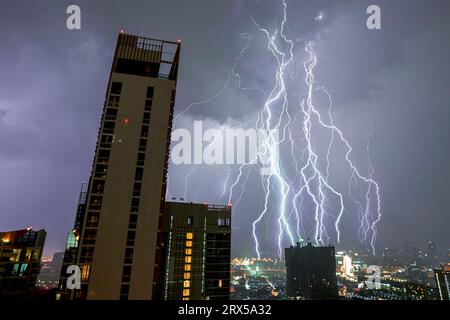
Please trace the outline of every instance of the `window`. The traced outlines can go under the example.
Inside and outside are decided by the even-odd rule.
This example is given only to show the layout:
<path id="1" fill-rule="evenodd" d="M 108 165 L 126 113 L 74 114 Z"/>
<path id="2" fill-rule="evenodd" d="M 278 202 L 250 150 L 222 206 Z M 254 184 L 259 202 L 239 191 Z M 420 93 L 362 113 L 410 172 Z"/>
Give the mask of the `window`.
<path id="1" fill-rule="evenodd" d="M 110 154 L 110 150 L 104 150 L 100 149 L 98 157 L 100 162 L 100 159 L 109 159 Z"/>
<path id="2" fill-rule="evenodd" d="M 108 135 L 102 135 L 100 145 L 101 148 L 110 148 L 112 145 L 112 140 L 113 140 L 112 136 Z"/>
<path id="3" fill-rule="evenodd" d="M 186 241 L 186 247 L 192 247 L 192 241 Z"/>
<path id="4" fill-rule="evenodd" d="M 186 264 L 185 267 L 185 271 L 191 271 L 191 265 L 190 264 Z"/>
<path id="5" fill-rule="evenodd" d="M 230 225 L 230 218 L 219 218 L 217 223 L 219 227 L 229 227 Z"/>
<path id="6" fill-rule="evenodd" d="M 134 246 L 135 238 L 135 236 L 136 232 L 134 231 L 128 231 L 127 240 L 127 246 Z"/>
<path id="7" fill-rule="evenodd" d="M 139 152 L 145 152 L 146 150 L 147 140 L 145 139 L 140 139 L 139 150 Z"/>
<path id="8" fill-rule="evenodd" d="M 140 152 L 139 154 L 138 152 L 138 158 L 137 165 L 140 166 L 144 166 L 145 158 L 145 153 Z"/>
<path id="9" fill-rule="evenodd" d="M 141 181 L 143 177 L 143 168 L 136 168 L 135 180 L 137 181 Z"/>
<path id="10" fill-rule="evenodd" d="M 123 284 L 122 286 L 121 284 L 120 294 L 123 295 L 127 295 L 129 292 L 129 285 L 127 284 Z"/>
<path id="11" fill-rule="evenodd" d="M 81 281 L 85 282 L 89 280 L 90 266 L 91 265 L 83 265 L 81 268 Z"/>
<path id="12" fill-rule="evenodd" d="M 150 122 L 151 115 L 150 112 L 144 112 L 143 119 L 143 123 L 145 124 L 149 124 Z"/>
<path id="13" fill-rule="evenodd" d="M 95 244 L 97 231 L 95 230 L 97 229 L 86 229 L 84 233 L 84 237 L 83 242 L 84 245 L 91 245 Z"/>
<path id="14" fill-rule="evenodd" d="M 109 121 L 105 121 L 104 124 L 103 133 L 109 134 L 113 134 L 114 133 L 115 123 L 116 122 Z"/>
<path id="15" fill-rule="evenodd" d="M 107 108 L 106 113 L 107 116 L 117 116 L 117 111 L 118 113 L 117 109 L 109 108 Z"/>
<path id="16" fill-rule="evenodd" d="M 185 272 L 184 275 L 184 279 L 190 279 L 191 277 L 191 273 L 189 272 Z"/>
<path id="17" fill-rule="evenodd" d="M 117 109 L 109 108 L 107 108 L 105 118 L 105 120 L 110 121 L 115 121 L 117 116 Z"/>
<path id="18" fill-rule="evenodd" d="M 140 202 L 140 199 L 138 198 L 132 198 L 132 206 L 139 206 Z"/>
<path id="19" fill-rule="evenodd" d="M 19 262 L 20 259 L 21 249 L 13 249 L 13 252 L 10 258 L 10 261 L 13 262 Z"/>
<path id="20" fill-rule="evenodd" d="M 191 240 L 193 239 L 193 233 L 192 232 L 188 232 L 186 235 L 186 239 Z"/>
<path id="21" fill-rule="evenodd" d="M 81 263 L 90 263 L 92 260 L 94 252 L 94 247 L 82 247 L 81 251 L 80 260 Z"/>
<path id="22" fill-rule="evenodd" d="M 91 196 L 89 208 L 91 210 L 100 210 L 102 201 L 102 197 L 100 196 Z"/>
<path id="23" fill-rule="evenodd" d="M 120 98 L 117 96 L 110 96 L 108 103 L 108 106 L 115 107 L 119 107 Z"/>
<path id="24" fill-rule="evenodd" d="M 127 264 L 131 264 L 132 262 L 133 257 L 133 253 L 134 249 L 132 248 L 126 248 L 125 253 L 124 263 Z"/>
<path id="25" fill-rule="evenodd" d="M 28 264 L 27 263 L 23 263 L 20 267 L 19 274 L 19 276 L 23 276 L 24 274 L 25 273 L 26 273 L 28 266 Z"/>
<path id="26" fill-rule="evenodd" d="M 95 174 L 95 178 L 99 178 L 104 179 L 106 178 L 106 174 L 108 166 L 107 165 L 99 164 L 97 166 L 96 164 Z"/>
<path id="27" fill-rule="evenodd" d="M 141 183 L 137 182 L 135 184 L 134 182 L 133 192 L 133 196 L 139 197 L 141 192 Z"/>
<path id="28" fill-rule="evenodd" d="M 222 279 L 219 279 L 218 283 L 218 287 L 221 288 L 222 286 Z"/>
<path id="29" fill-rule="evenodd" d="M 97 212 L 88 212 L 87 220 L 86 225 L 86 227 L 90 228 L 96 228 L 98 225 L 99 213 Z"/>
<path id="30" fill-rule="evenodd" d="M 141 137 L 146 138 L 148 137 L 149 127 L 147 126 L 142 126 L 141 133 Z"/>
<path id="31" fill-rule="evenodd" d="M 184 297 L 189 296 L 190 292 L 190 290 L 188 289 L 184 289 L 183 291 L 183 295 Z"/>
<path id="32" fill-rule="evenodd" d="M 192 249 L 191 248 L 187 248 L 185 252 L 186 255 L 192 255 Z"/>
<path id="33" fill-rule="evenodd" d="M 185 280 L 183 285 L 185 289 L 186 288 L 189 288 L 190 286 L 190 281 L 189 280 Z"/>
<path id="34" fill-rule="evenodd" d="M 148 86 L 147 91 L 146 97 L 150 99 L 153 98 L 154 92 L 154 87 L 149 87 Z"/>
<path id="35" fill-rule="evenodd" d="M 191 216 L 189 216 L 187 220 L 188 227 L 189 226 L 193 226 L 193 217 Z"/>
<path id="36" fill-rule="evenodd" d="M 185 263 L 191 263 L 192 259 L 192 257 L 190 256 L 186 256 L 185 259 Z"/>
<path id="37" fill-rule="evenodd" d="M 92 193 L 97 194 L 102 194 L 104 189 L 105 183 L 103 180 L 94 180 L 92 189 Z"/>
<path id="38" fill-rule="evenodd" d="M 122 83 L 118 82 L 113 82 L 111 86 L 111 94 L 115 94 L 120 95 L 121 93 L 122 87 Z"/>
<path id="39" fill-rule="evenodd" d="M 140 202 L 139 198 L 133 198 L 132 200 L 131 207 L 130 211 L 133 212 L 138 212 L 139 210 L 139 206 Z"/>
<path id="40" fill-rule="evenodd" d="M 124 266 L 123 269 L 123 275 L 130 276 L 131 274 L 131 266 Z"/>
<path id="41" fill-rule="evenodd" d="M 129 229 L 136 229 L 137 225 L 137 221 L 138 217 L 136 214 L 130 214 L 129 221 Z"/>

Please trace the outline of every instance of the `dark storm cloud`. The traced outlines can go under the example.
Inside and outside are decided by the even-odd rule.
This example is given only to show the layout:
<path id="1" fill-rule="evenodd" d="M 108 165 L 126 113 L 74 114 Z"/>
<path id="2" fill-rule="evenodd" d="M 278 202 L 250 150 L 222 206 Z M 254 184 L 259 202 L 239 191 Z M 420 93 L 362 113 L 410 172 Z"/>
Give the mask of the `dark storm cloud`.
<path id="1" fill-rule="evenodd" d="M 0 52 L 0 230 L 32 226 L 49 230 L 46 253 L 63 248 L 65 235 L 72 226 L 79 186 L 89 175 L 104 95 L 117 34 L 122 28 L 131 33 L 170 40 L 183 39 L 182 58 L 177 95 L 177 113 L 191 104 L 211 97 L 222 89 L 229 71 L 245 42 L 240 35 L 247 32 L 253 37 L 252 44 L 237 70 L 244 84 L 268 90 L 271 86 L 272 59 L 265 49 L 264 38 L 250 21 L 250 16 L 273 31 L 281 19 L 281 1 L 26 1 L 3 2 L 0 14 L 2 37 Z M 447 182 L 450 178 L 448 168 L 450 156 L 446 141 L 449 134 L 449 94 L 446 86 L 450 83 L 448 31 L 450 27 L 450 3 L 441 1 L 289 1 L 287 33 L 296 41 L 295 52 L 301 56 L 304 41 L 316 40 L 319 59 L 317 78 L 332 91 L 335 104 L 334 113 L 337 122 L 355 146 L 355 160 L 363 169 L 367 162 L 365 152 L 366 136 L 373 123 L 372 158 L 382 191 L 385 220 L 379 225 L 379 244 L 396 244 L 399 236 L 419 246 L 430 239 L 448 247 L 449 203 Z M 245 119 L 259 107 L 264 98 L 259 92 L 241 92 L 233 80 L 230 87 L 219 99 L 192 109 L 185 121 L 205 119 L 212 127 Z M 241 244 L 235 254 L 252 254 L 251 222 L 256 214 L 255 206 L 261 202 L 258 178 L 250 178 L 248 190 L 234 213 L 234 248 Z M 382 31 L 368 31 L 365 27 L 365 10 L 371 2 L 380 4 L 382 11 Z M 68 31 L 65 27 L 66 7 L 75 3 L 82 8 L 82 31 Z M 221 197 L 221 180 L 202 189 L 201 200 L 221 203 L 227 200 Z M 171 166 L 171 182 L 174 192 L 180 194 L 188 168 Z M 194 198 L 205 182 L 204 176 L 213 177 L 222 168 L 203 168 L 205 175 L 194 175 L 190 182 L 195 190 L 190 196 Z M 323 21 L 314 20 L 320 10 L 326 13 Z"/>

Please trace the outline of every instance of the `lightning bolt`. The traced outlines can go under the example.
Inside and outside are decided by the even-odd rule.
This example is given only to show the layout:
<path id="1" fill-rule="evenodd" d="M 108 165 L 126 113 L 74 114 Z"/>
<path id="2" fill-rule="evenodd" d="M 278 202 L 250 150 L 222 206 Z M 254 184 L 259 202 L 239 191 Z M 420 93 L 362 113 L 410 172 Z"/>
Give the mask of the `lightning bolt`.
<path id="1" fill-rule="evenodd" d="M 281 23 L 280 31 L 276 30 L 271 34 L 268 30 L 258 25 L 255 20 L 251 17 L 253 24 L 262 32 L 266 35 L 267 41 L 267 48 L 275 59 L 276 63 L 275 84 L 261 110 L 255 127 L 259 131 L 263 129 L 267 132 L 267 139 L 264 139 L 264 143 L 263 150 L 258 152 L 256 156 L 259 157 L 263 156 L 269 163 L 270 173 L 263 177 L 263 188 L 265 192 L 264 203 L 264 207 L 257 218 L 252 224 L 252 232 L 255 243 L 255 249 L 259 260 L 261 256 L 259 248 L 259 243 L 257 233 L 257 226 L 267 214 L 269 209 L 269 199 L 273 189 L 277 188 L 280 198 L 278 209 L 280 214 L 278 220 L 279 231 L 278 240 L 278 253 L 280 257 L 282 253 L 282 242 L 284 233 L 286 232 L 291 243 L 294 244 L 294 240 L 286 214 L 286 205 L 288 196 L 290 192 L 290 187 L 283 173 L 278 157 L 278 147 L 286 139 L 286 129 L 290 122 L 290 117 L 288 111 L 288 96 L 284 77 L 286 69 L 293 60 L 293 42 L 286 37 L 284 33 L 285 24 L 287 20 L 287 4 L 283 0 L 283 20 Z M 240 180 L 242 176 L 244 167 L 255 162 L 258 159 L 253 159 L 249 164 L 245 164 L 240 167 L 238 176 L 230 190 L 229 200 L 230 204 L 233 196 L 233 189 Z M 288 46 L 288 50 L 286 51 L 279 47 L 276 43 L 277 40 L 281 40 Z M 281 112 L 277 113 L 272 109 L 281 104 Z M 281 127 L 282 137 L 277 137 Z M 284 124 L 281 123 L 285 120 Z"/>
<path id="2" fill-rule="evenodd" d="M 293 91 L 287 82 L 297 80 L 291 69 L 297 59 L 294 50 L 294 42 L 286 36 L 287 22 L 287 4 L 282 0 L 283 8 L 282 20 L 278 27 L 272 32 L 261 26 L 250 16 L 253 25 L 264 37 L 267 42 L 266 50 L 274 60 L 273 86 L 268 93 L 258 88 L 244 87 L 237 69 L 239 63 L 249 48 L 252 37 L 247 33 L 240 34 L 245 43 L 228 74 L 223 87 L 212 97 L 189 105 L 174 118 L 174 127 L 179 117 L 188 112 L 195 106 L 210 103 L 225 92 L 233 79 L 237 79 L 239 90 L 255 90 L 261 93 L 265 99 L 257 113 L 257 117 L 254 127 L 258 132 L 263 130 L 266 134 L 256 155 L 248 162 L 239 166 L 237 175 L 232 182 L 233 170 L 227 166 L 223 183 L 221 198 L 225 197 L 228 188 L 228 204 L 236 199 L 234 206 L 235 211 L 247 189 L 246 185 L 253 166 L 258 165 L 269 171 L 265 174 L 261 174 L 261 187 L 263 191 L 262 206 L 252 224 L 252 234 L 258 259 L 262 254 L 259 238 L 261 222 L 265 221 L 268 228 L 272 228 L 272 224 L 267 223 L 274 212 L 277 224 L 275 235 L 279 258 L 282 256 L 284 242 L 294 243 L 311 237 L 316 245 L 325 245 L 333 236 L 339 244 L 341 240 L 340 224 L 345 213 L 353 211 L 351 207 L 345 207 L 345 200 L 349 199 L 353 204 L 359 219 L 358 237 L 361 242 L 369 241 L 374 253 L 377 234 L 377 225 L 381 218 L 381 205 L 380 188 L 374 177 L 375 172 L 370 157 L 370 142 L 366 149 L 369 163 L 367 173 L 362 175 L 351 158 L 353 147 L 335 123 L 332 114 L 333 102 L 330 92 L 316 80 L 314 72 L 318 62 L 314 49 L 314 42 L 305 43 L 304 52 L 307 56 L 299 65 L 305 76 L 302 80 L 301 86 L 306 85 L 306 92 L 299 94 L 299 84 L 295 82 Z M 334 183 L 334 173 L 332 164 L 338 162 L 333 156 L 337 147 L 345 149 L 343 163 L 350 176 L 345 196 Z M 279 157 L 279 149 L 285 145 L 291 150 L 288 155 L 292 162 L 285 161 Z M 328 100 L 328 106 L 324 112 L 316 100 L 317 94 L 325 95 Z M 190 177 L 197 168 L 193 168 L 185 177 L 184 186 L 184 195 L 186 199 Z M 319 134 L 327 136 L 325 152 L 321 152 Z M 218 177 L 215 176 L 205 184 L 203 188 Z M 296 103 L 289 103 L 294 96 Z M 307 223 L 312 224 L 312 228 L 308 228 Z"/>
<path id="3" fill-rule="evenodd" d="M 314 223 L 313 233 L 314 241 L 317 245 L 323 245 L 331 240 L 326 226 L 328 219 L 332 218 L 337 242 L 341 241 L 340 223 L 345 212 L 350 210 L 344 206 L 344 196 L 331 182 L 332 150 L 338 146 L 345 147 L 345 163 L 350 173 L 348 188 L 348 197 L 354 202 L 359 215 L 360 225 L 358 233 L 362 242 L 368 239 L 370 231 L 370 245 L 375 253 L 376 227 L 381 218 L 381 201 L 379 184 L 373 179 L 374 169 L 369 157 L 368 175 L 361 174 L 351 159 L 352 147 L 340 129 L 335 125 L 332 114 L 332 96 L 325 87 L 320 85 L 315 79 L 314 70 L 318 63 L 314 48 L 314 42 L 305 43 L 306 60 L 302 63 L 305 74 L 304 82 L 307 88 L 306 96 L 301 98 L 295 118 L 291 121 L 289 98 L 285 77 L 288 67 L 295 59 L 293 52 L 294 43 L 285 36 L 285 25 L 287 21 L 287 4 L 283 1 L 283 17 L 280 27 L 272 33 L 262 27 L 251 17 L 252 21 L 256 28 L 264 34 L 267 40 L 267 49 L 276 61 L 275 84 L 260 111 L 255 126 L 258 130 L 267 130 L 268 136 L 262 148 L 254 159 L 239 168 L 239 174 L 231 186 L 229 194 L 229 204 L 233 200 L 233 189 L 240 183 L 247 166 L 255 164 L 262 157 L 269 160 L 270 174 L 261 178 L 264 194 L 264 206 L 252 224 L 252 231 L 257 257 L 261 258 L 260 245 L 258 237 L 258 226 L 266 217 L 273 206 L 270 199 L 274 196 L 278 196 L 278 203 L 275 210 L 278 214 L 278 254 L 281 259 L 283 237 L 287 235 L 289 243 L 295 243 L 290 221 L 295 216 L 296 239 L 301 240 L 308 237 L 303 221 L 307 211 L 311 213 Z M 276 151 L 287 139 L 290 143 L 291 155 L 295 172 L 294 178 L 289 180 L 288 173 Z M 326 149 L 325 168 L 321 166 L 322 160 L 316 149 L 314 128 L 329 133 L 329 141 Z M 314 101 L 317 91 L 327 96 L 329 103 L 326 118 L 322 115 Z M 293 127 L 299 113 L 302 117 L 301 137 L 297 137 Z M 364 199 L 355 196 L 352 191 L 355 187 L 361 185 L 365 188 Z M 295 145 L 300 142 L 304 142 L 305 146 L 299 157 Z M 305 204 L 305 199 L 309 199 L 312 204 L 312 209 Z M 281 132 L 281 137 L 276 136 L 275 132 Z M 338 206 L 331 208 L 333 203 Z M 366 151 L 369 155 L 369 146 Z"/>
<path id="4" fill-rule="evenodd" d="M 304 64 L 305 74 L 306 72 L 305 82 L 308 88 L 308 94 L 306 99 L 302 101 L 302 110 L 305 115 L 305 135 L 308 141 L 308 151 L 314 161 L 310 162 L 314 172 L 318 175 L 319 186 L 318 191 L 319 195 L 311 193 L 308 181 L 306 186 L 309 195 L 313 198 L 316 204 L 315 217 L 317 222 L 315 236 L 316 243 L 322 243 L 322 235 L 323 227 L 322 223 L 325 212 L 323 207 L 324 189 L 328 189 L 332 193 L 339 198 L 340 202 L 339 212 L 335 222 L 338 243 L 340 239 L 339 223 L 345 209 L 343 201 L 343 195 L 334 189 L 328 182 L 329 171 L 327 166 L 326 178 L 323 178 L 323 174 L 317 166 L 317 156 L 311 146 L 311 119 L 314 118 L 321 127 L 331 131 L 332 135 L 330 146 L 335 139 L 346 147 L 345 160 L 351 172 L 351 176 L 349 184 L 360 182 L 364 183 L 366 186 L 365 204 L 361 220 L 362 228 L 366 236 L 369 228 L 372 232 L 370 244 L 375 254 L 376 226 L 381 218 L 381 204 L 380 189 L 378 184 L 373 178 L 374 171 L 369 157 L 369 173 L 366 177 L 360 173 L 350 158 L 353 149 L 348 141 L 344 136 L 342 132 L 334 123 L 330 110 L 329 113 L 330 118 L 327 124 L 323 119 L 320 113 L 313 103 L 313 93 L 317 84 L 313 72 L 317 64 L 317 58 L 313 48 L 314 42 L 309 42 L 305 48 L 309 58 Z M 360 211 L 363 206 L 360 201 L 354 200 Z M 320 87 L 320 90 L 326 93 L 331 102 L 331 97 L 327 91 Z M 372 197 L 375 197 L 375 208 L 372 207 Z M 329 159 L 330 148 L 329 146 L 327 157 Z M 370 227 L 364 227 L 364 224 L 370 224 Z M 316 203 L 319 197 L 321 203 Z"/>

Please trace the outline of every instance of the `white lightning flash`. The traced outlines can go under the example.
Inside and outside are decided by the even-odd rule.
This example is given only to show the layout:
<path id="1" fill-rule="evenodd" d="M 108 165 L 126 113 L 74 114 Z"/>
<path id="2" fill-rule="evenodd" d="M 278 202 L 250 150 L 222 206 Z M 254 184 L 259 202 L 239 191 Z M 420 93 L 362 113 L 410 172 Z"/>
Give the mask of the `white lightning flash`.
<path id="1" fill-rule="evenodd" d="M 332 238 L 339 243 L 341 239 L 341 223 L 344 215 L 356 210 L 359 221 L 358 236 L 361 242 L 370 242 L 373 252 L 377 233 L 377 224 L 381 218 L 381 205 L 380 188 L 374 177 L 374 168 L 369 157 L 368 171 L 366 175 L 360 173 L 351 158 L 352 146 L 333 120 L 331 94 L 315 78 L 314 71 L 318 61 L 313 42 L 306 43 L 302 53 L 306 53 L 306 59 L 298 64 L 305 75 L 302 81 L 306 87 L 306 92 L 300 95 L 299 83 L 290 84 L 297 79 L 291 67 L 297 60 L 294 50 L 294 42 L 286 35 L 287 23 L 287 4 L 283 1 L 283 15 L 279 27 L 272 32 L 262 27 L 251 17 L 254 26 L 264 35 L 267 42 L 267 51 L 274 60 L 273 86 L 269 94 L 258 88 L 247 88 L 243 86 L 237 68 L 249 47 L 252 37 L 246 33 L 241 34 L 246 43 L 235 60 L 222 89 L 210 98 L 191 104 L 174 118 L 174 127 L 178 118 L 195 106 L 209 103 L 224 93 L 229 86 L 232 79 L 237 79 L 239 90 L 258 90 L 266 99 L 258 111 L 254 129 L 266 132 L 267 136 L 254 158 L 240 166 L 236 178 L 232 180 L 232 169 L 227 167 L 221 191 L 223 199 L 228 188 L 228 205 L 234 203 L 234 213 L 244 195 L 252 166 L 265 160 L 264 166 L 269 168 L 269 174 L 260 176 L 263 193 L 263 205 L 252 224 L 252 231 L 257 257 L 261 258 L 260 224 L 264 221 L 269 235 L 274 235 L 280 259 L 282 255 L 284 242 L 290 244 L 307 239 L 313 240 L 316 245 L 329 244 Z M 332 164 L 342 163 L 349 174 L 348 189 L 345 195 L 334 182 L 335 171 Z M 317 93 L 324 94 L 328 99 L 328 106 L 324 112 L 315 98 Z M 336 159 L 334 150 L 340 147 L 346 151 L 342 159 Z M 185 178 L 184 194 L 186 199 L 189 182 L 191 170 Z M 323 136 L 327 136 L 325 152 L 321 151 L 320 147 Z M 276 230 L 272 229 L 271 218 L 276 215 Z M 290 152 L 277 152 L 284 145 Z M 344 206 L 348 198 L 353 206 Z M 216 179 L 215 175 L 204 187 Z M 366 150 L 369 156 L 370 144 Z M 290 103 L 291 99 L 295 99 L 295 103 Z"/>
<path id="2" fill-rule="evenodd" d="M 288 67 L 295 59 L 293 52 L 293 41 L 289 40 L 285 34 L 285 25 L 287 21 L 287 4 L 283 1 L 283 19 L 280 26 L 280 31 L 276 30 L 272 33 L 258 25 L 252 17 L 252 23 L 267 37 L 267 49 L 276 62 L 275 84 L 260 111 L 255 127 L 268 131 L 268 139 L 258 155 L 268 159 L 271 173 L 261 178 L 264 192 L 264 206 L 252 224 L 252 230 L 257 257 L 261 259 L 260 244 L 258 236 L 258 225 L 273 211 L 277 214 L 278 230 L 277 244 L 279 257 L 281 258 L 283 238 L 286 234 L 289 242 L 301 241 L 312 235 L 314 242 L 318 245 L 329 243 L 331 235 L 327 229 L 331 218 L 335 233 L 336 242 L 340 242 L 341 238 L 340 223 L 345 212 L 350 210 L 344 206 L 344 196 L 331 181 L 331 168 L 333 147 L 341 146 L 345 147 L 345 163 L 350 173 L 348 188 L 348 196 L 354 203 L 359 214 L 360 226 L 358 232 L 361 241 L 366 241 L 369 237 L 373 253 L 377 230 L 376 226 L 381 217 L 381 202 L 379 186 L 373 177 L 374 169 L 369 158 L 369 169 L 367 177 L 360 173 L 350 158 L 352 147 L 341 131 L 334 123 L 332 113 L 332 101 L 330 93 L 315 80 L 314 71 L 317 64 L 317 59 L 313 47 L 314 43 L 310 42 L 305 45 L 307 59 L 302 63 L 305 74 L 304 82 L 308 90 L 296 110 L 291 110 L 292 106 L 289 102 L 289 91 L 285 79 Z M 289 141 L 294 173 L 293 177 L 289 177 L 289 168 L 276 156 L 275 148 Z M 317 129 L 330 136 L 325 159 L 316 151 Z M 314 95 L 317 91 L 327 95 L 329 102 L 327 116 L 323 117 L 315 103 Z M 229 203 L 233 200 L 233 189 L 240 183 L 247 166 L 255 164 L 259 159 L 255 158 L 240 167 L 238 176 L 230 188 Z M 365 188 L 364 199 L 360 199 L 351 192 L 359 183 Z M 311 235 L 303 223 L 306 218 L 312 218 L 314 227 Z M 300 134 L 294 129 L 298 114 L 303 118 Z M 305 144 L 299 156 L 297 144 Z M 281 132 L 281 137 L 277 139 L 274 134 L 275 130 Z M 276 206 L 272 205 L 272 197 L 278 197 Z M 289 113 L 296 112 L 293 122 Z M 294 239 L 293 232 L 294 228 L 296 232 Z"/>
<path id="3" fill-rule="evenodd" d="M 344 136 L 341 130 L 335 125 L 330 110 L 329 113 L 329 122 L 327 123 L 323 120 L 321 114 L 313 103 L 313 92 L 318 89 L 326 93 L 330 101 L 331 107 L 331 97 L 327 91 L 316 83 L 313 71 L 318 62 L 313 48 L 314 42 L 309 42 L 305 49 L 308 54 L 309 58 L 304 64 L 305 74 L 306 72 L 305 82 L 308 88 L 308 94 L 306 100 L 302 100 L 302 110 L 305 116 L 304 130 L 308 143 L 308 152 L 312 159 L 308 165 L 302 168 L 302 171 L 306 169 L 311 165 L 315 175 L 317 174 L 319 185 L 316 192 L 311 192 L 310 180 L 304 176 L 308 193 L 314 201 L 316 205 L 315 212 L 316 225 L 315 236 L 316 243 L 323 243 L 323 219 L 326 214 L 323 204 L 326 189 L 340 199 L 340 207 L 335 222 L 335 227 L 337 235 L 337 241 L 340 241 L 339 223 L 345 210 L 343 199 L 343 195 L 337 191 L 328 183 L 329 171 L 329 157 L 332 144 L 335 139 L 340 143 L 346 147 L 345 160 L 351 172 L 349 195 L 357 205 L 359 211 L 363 211 L 360 217 L 361 221 L 360 231 L 362 229 L 363 236 L 362 240 L 366 239 L 369 229 L 372 231 L 370 243 L 374 253 L 375 251 L 374 243 L 376 238 L 376 224 L 381 220 L 381 198 L 378 184 L 373 178 L 374 169 L 369 157 L 369 173 L 367 177 L 360 173 L 350 158 L 350 155 L 353 150 L 349 142 Z M 327 167 L 325 177 L 317 165 L 317 155 L 311 145 L 311 122 L 313 118 L 317 124 L 331 132 L 331 139 L 327 155 Z M 351 194 L 351 188 L 352 180 L 355 185 L 358 181 L 364 183 L 366 187 L 365 200 L 364 207 L 360 201 L 354 199 Z M 372 198 L 375 198 L 375 209 L 372 205 Z"/>

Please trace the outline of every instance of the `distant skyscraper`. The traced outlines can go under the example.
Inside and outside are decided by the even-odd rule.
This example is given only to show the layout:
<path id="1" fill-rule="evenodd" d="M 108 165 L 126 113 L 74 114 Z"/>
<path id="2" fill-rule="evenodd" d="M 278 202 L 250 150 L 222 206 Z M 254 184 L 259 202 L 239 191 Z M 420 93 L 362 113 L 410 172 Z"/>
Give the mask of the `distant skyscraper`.
<path id="1" fill-rule="evenodd" d="M 30 228 L 27 229 L 7 232 L 0 232 L 0 299 L 21 299 L 31 297 L 31 292 L 35 286 L 37 277 L 41 267 L 41 260 L 46 237 L 46 230 L 35 231 Z"/>
<path id="2" fill-rule="evenodd" d="M 286 271 L 286 284 L 287 294 L 290 298 L 297 299 L 333 299 L 337 298 L 338 294 L 336 274 L 336 264 L 334 247 L 330 246 L 314 246 L 310 243 L 302 246 L 299 242 L 297 246 L 293 246 L 285 249 Z"/>
<path id="3" fill-rule="evenodd" d="M 440 300 L 450 300 L 450 263 L 444 265 L 439 269 L 435 269 L 434 272 L 437 285 L 439 294 Z"/>
<path id="4" fill-rule="evenodd" d="M 161 299 L 176 300 L 229 299 L 230 291 L 231 217 L 231 207 L 201 204 L 166 202 L 165 207 L 162 231 L 159 235 L 158 241 L 159 251 L 157 257 L 158 271 L 155 277 L 158 283 L 154 295 Z"/>
<path id="5" fill-rule="evenodd" d="M 152 293 L 158 225 L 163 213 L 170 140 L 180 48 L 180 43 L 145 38 L 121 33 L 119 34 L 110 76 L 86 200 L 86 208 L 80 227 L 76 263 L 81 269 L 81 290 L 76 290 L 71 294 L 73 299 L 152 299 Z M 62 291 L 66 291 L 63 282 Z"/>

